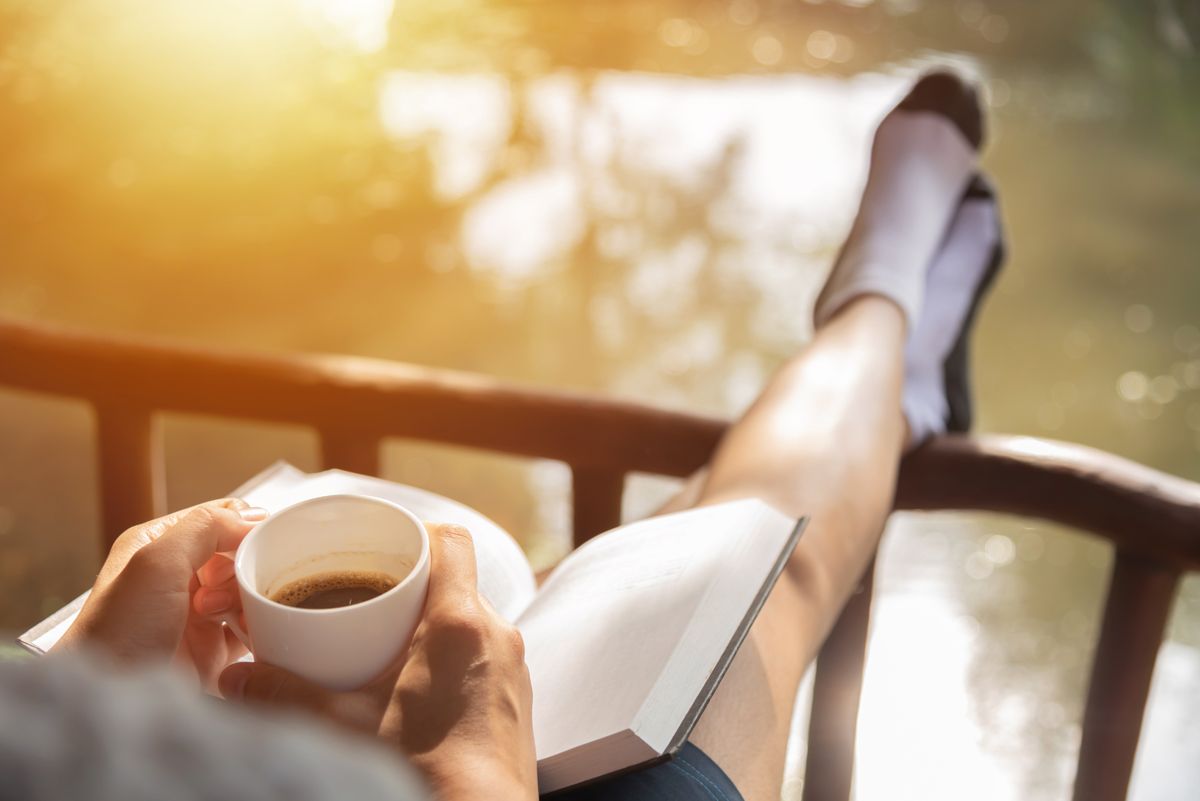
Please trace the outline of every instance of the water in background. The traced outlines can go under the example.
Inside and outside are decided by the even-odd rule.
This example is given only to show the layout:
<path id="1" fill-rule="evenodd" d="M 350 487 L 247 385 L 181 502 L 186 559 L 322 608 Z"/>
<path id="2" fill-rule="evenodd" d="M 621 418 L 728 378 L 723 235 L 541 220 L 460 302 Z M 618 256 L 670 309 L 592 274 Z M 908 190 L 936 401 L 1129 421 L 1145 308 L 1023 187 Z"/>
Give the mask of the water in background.
<path id="1" fill-rule="evenodd" d="M 1080 441 L 1200 480 L 1200 185 L 1197 20 L 1182 3 L 952 3 L 633 2 L 392 4 L 386 0 L 217 3 L 7 3 L 0 16 L 0 315 L 239 348 L 340 352 L 411 361 L 732 416 L 747 405 L 775 366 L 808 339 L 810 304 L 853 213 L 872 126 L 925 64 L 952 62 L 984 81 L 992 124 L 985 165 L 1000 186 L 1012 258 L 980 323 L 976 343 L 980 428 Z M 900 516 L 885 540 L 860 738 L 858 799 L 1065 798 L 1078 741 L 1082 696 L 1110 554 L 1093 540 L 1034 522 L 982 516 Z M 0 628 L 21 629 L 75 595 L 94 573 L 97 518 L 90 413 L 78 403 L 0 391 Z M 385 475 L 445 492 L 478 507 L 517 534 L 536 563 L 549 564 L 567 547 L 569 477 L 562 466 L 394 441 L 385 446 Z M 1200 781 L 1200 581 L 1185 581 L 1160 664 L 1135 779 L 1134 799 L 1184 799 Z M 172 507 L 220 495 L 276 457 L 315 469 L 315 439 L 305 430 L 167 415 L 163 420 Z M 630 484 L 625 515 L 643 515 L 672 490 L 672 482 L 637 477 Z M 786 793 L 799 798 L 803 741 L 798 736 Z"/>

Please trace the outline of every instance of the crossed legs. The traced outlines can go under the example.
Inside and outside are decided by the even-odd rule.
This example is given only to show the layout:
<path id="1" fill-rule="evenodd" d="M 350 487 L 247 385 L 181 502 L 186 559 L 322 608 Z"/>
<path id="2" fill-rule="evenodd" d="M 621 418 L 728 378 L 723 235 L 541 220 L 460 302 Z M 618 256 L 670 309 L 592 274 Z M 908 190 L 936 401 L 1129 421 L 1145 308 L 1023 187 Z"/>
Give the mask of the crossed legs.
<path id="1" fill-rule="evenodd" d="M 855 222 L 814 309 L 817 332 L 809 347 L 782 367 L 750 410 L 727 433 L 710 463 L 663 512 L 755 496 L 794 516 L 809 515 L 812 522 L 693 734 L 693 741 L 722 767 L 749 801 L 778 801 L 794 702 L 803 675 L 874 554 L 893 499 L 898 464 L 904 448 L 941 431 L 966 429 L 970 419 L 965 345 L 978 305 L 1000 264 L 1003 247 L 991 188 L 976 175 L 984 121 L 974 90 L 953 75 L 936 73 L 923 77 L 877 128 L 867 183 Z"/>

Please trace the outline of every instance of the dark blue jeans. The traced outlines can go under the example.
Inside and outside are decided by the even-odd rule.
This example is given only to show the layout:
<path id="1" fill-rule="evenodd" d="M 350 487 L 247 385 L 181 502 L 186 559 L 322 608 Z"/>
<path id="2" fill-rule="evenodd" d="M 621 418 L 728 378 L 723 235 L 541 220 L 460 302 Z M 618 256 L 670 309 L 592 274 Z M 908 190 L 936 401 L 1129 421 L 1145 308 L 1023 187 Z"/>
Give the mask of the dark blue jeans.
<path id="1" fill-rule="evenodd" d="M 742 796 L 722 769 L 705 754 L 689 742 L 685 744 L 674 759 L 646 769 L 633 772 L 578 789 L 551 796 L 549 801 L 743 801 Z"/>

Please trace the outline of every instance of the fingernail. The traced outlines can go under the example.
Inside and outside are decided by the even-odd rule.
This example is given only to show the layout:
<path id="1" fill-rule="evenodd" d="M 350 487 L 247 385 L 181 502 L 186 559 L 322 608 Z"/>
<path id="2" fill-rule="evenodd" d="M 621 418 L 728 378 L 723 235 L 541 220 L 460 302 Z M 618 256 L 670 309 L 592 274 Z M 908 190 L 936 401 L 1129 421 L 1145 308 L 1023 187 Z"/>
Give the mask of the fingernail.
<path id="1" fill-rule="evenodd" d="M 218 690 L 226 700 L 239 700 L 243 697 L 245 686 L 252 670 L 252 666 L 248 664 L 233 664 L 220 674 L 218 681 Z"/>
<path id="2" fill-rule="evenodd" d="M 224 590 L 210 590 L 197 596 L 196 604 L 200 614 L 207 615 L 215 614 L 231 608 L 234 598 L 231 592 Z"/>
<path id="3" fill-rule="evenodd" d="M 266 509 L 259 507 L 253 507 L 237 511 L 239 515 L 244 521 L 251 522 L 256 522 L 264 520 L 268 517 L 269 513 Z"/>

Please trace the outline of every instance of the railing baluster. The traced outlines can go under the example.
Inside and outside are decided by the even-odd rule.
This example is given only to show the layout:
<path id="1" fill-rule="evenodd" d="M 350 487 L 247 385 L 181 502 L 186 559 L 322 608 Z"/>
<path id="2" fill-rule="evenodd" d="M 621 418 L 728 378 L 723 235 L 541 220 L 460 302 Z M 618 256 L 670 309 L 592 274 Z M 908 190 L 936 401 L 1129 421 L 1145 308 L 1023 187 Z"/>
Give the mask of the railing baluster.
<path id="1" fill-rule="evenodd" d="M 319 431 L 322 464 L 326 469 L 337 468 L 367 475 L 378 475 L 380 471 L 380 437 L 367 433 L 346 428 L 322 427 Z"/>
<path id="2" fill-rule="evenodd" d="M 624 473 L 588 467 L 572 466 L 573 514 L 573 539 L 576 546 L 602 532 L 619 525 L 624 487 Z"/>
<path id="3" fill-rule="evenodd" d="M 853 778 L 857 723 L 867 648 L 867 641 L 875 565 L 873 559 L 865 572 L 858 591 L 850 598 L 823 645 L 817 661 L 809 726 L 803 797 L 804 801 L 849 801 Z"/>
<path id="4" fill-rule="evenodd" d="M 105 554 L 114 540 L 129 526 L 151 519 L 162 512 L 161 483 L 161 454 L 154 431 L 152 416 L 150 410 L 98 403 L 95 407 L 101 514 L 101 544 Z"/>
<path id="5" fill-rule="evenodd" d="M 1154 668 L 1180 575 L 1178 570 L 1136 558 L 1118 550 L 1114 562 L 1099 641 L 1095 653 L 1084 718 L 1082 739 L 1074 792 L 1074 801 L 1125 801 Z"/>

